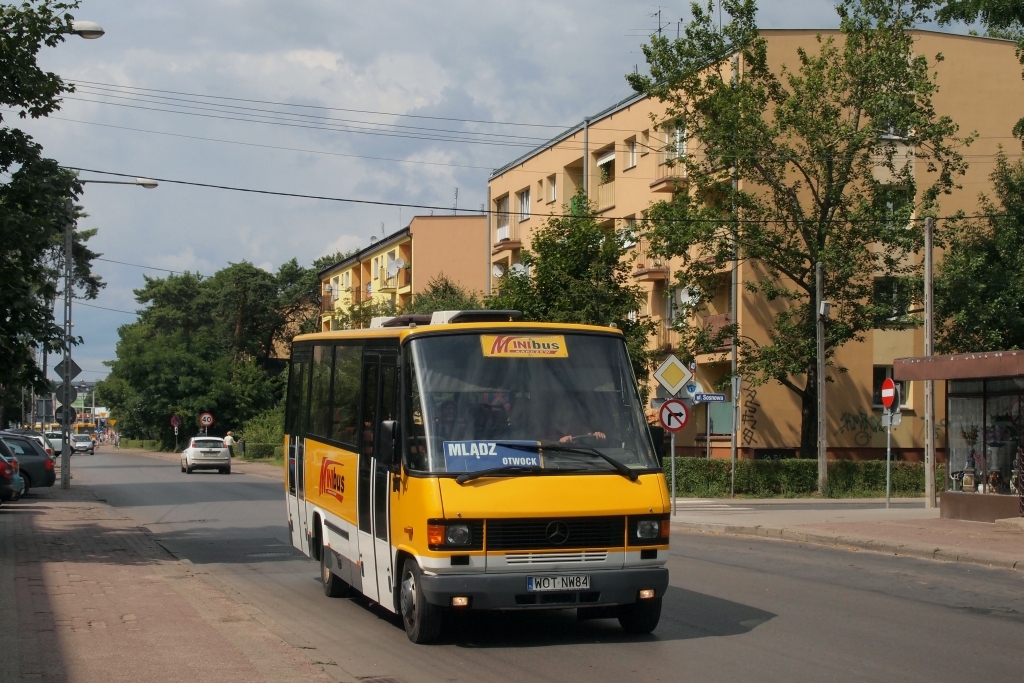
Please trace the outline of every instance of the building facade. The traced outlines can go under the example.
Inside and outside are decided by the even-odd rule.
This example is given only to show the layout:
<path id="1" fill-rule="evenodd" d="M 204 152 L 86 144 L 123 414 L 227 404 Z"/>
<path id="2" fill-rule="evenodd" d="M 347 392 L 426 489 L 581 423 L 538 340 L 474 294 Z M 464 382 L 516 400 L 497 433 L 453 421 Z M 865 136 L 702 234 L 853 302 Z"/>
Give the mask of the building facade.
<path id="1" fill-rule="evenodd" d="M 396 310 L 408 303 L 413 295 L 421 292 L 432 279 L 443 275 L 470 291 L 484 293 L 488 285 L 487 272 L 491 265 L 485 258 L 490 246 L 486 217 L 479 215 L 453 216 L 416 216 L 406 228 L 378 240 L 342 261 L 324 269 L 319 274 L 322 290 L 321 329 L 328 332 L 344 324 L 344 313 L 357 303 L 391 304 Z"/>
<path id="2" fill-rule="evenodd" d="M 670 198 L 680 188 L 681 167 L 671 165 L 674 156 L 688 153 L 684 132 L 656 125 L 665 118 L 663 104 L 638 95 L 617 103 L 494 172 L 489 180 L 491 264 L 496 276 L 518 262 L 523 249 L 529 249 L 531 234 L 583 187 L 610 229 L 619 229 L 641 219 L 651 203 Z M 979 192 L 990 192 L 989 176 L 1001 145 L 1013 156 L 1020 151 L 1010 132 L 1024 107 L 1024 86 L 1012 41 L 925 31 L 914 31 L 917 51 L 930 57 L 942 52 L 946 60 L 935 67 L 939 89 L 933 100 L 938 114 L 951 116 L 964 135 L 974 131 L 979 137 L 963 152 L 971 167 L 953 195 L 940 198 L 942 215 L 976 212 Z M 872 330 L 862 342 L 852 342 L 837 350 L 834 362 L 849 372 L 829 374 L 827 430 L 830 457 L 863 459 L 884 456 L 885 439 L 879 385 L 892 374 L 893 359 L 923 354 L 923 329 L 913 327 L 900 330 Z M 800 442 L 801 408 L 797 395 L 776 381 L 757 387 L 743 385 L 739 399 L 738 441 L 741 458 L 795 456 Z M 632 247 L 633 281 L 646 291 L 646 302 L 636 315 L 657 321 L 658 332 L 651 340 L 651 346 L 666 354 L 677 349 L 678 340 L 669 323 L 680 300 L 671 276 L 679 262 L 653 256 L 642 239 Z M 690 424 L 677 440 L 680 454 L 705 454 L 709 448 L 714 457 L 729 456 L 733 405 L 699 406 Z M 893 431 L 894 446 L 904 459 L 923 459 L 923 383 L 911 381 L 903 384 L 903 423 Z M 776 74 L 784 64 L 798 64 L 798 48 L 815 51 L 817 34 L 841 36 L 837 31 L 765 30 L 769 62 Z M 741 287 L 736 307 L 740 334 L 760 342 L 766 341 L 773 311 L 764 300 Z M 730 272 L 723 272 L 723 285 L 716 297 L 702 306 L 693 323 L 714 329 L 730 324 Z M 697 357 L 696 379 L 708 390 L 720 389 L 730 374 L 729 359 L 720 353 Z M 944 446 L 944 396 L 937 386 L 937 430 L 940 460 Z M 739 264 L 739 283 L 759 278 L 757 263 Z"/>

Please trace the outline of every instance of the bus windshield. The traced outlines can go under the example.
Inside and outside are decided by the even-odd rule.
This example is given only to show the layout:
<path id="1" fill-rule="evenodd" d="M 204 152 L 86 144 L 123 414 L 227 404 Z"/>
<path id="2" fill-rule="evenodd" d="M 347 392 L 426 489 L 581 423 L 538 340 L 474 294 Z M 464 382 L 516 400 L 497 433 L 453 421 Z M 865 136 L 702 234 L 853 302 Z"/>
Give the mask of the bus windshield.
<path id="1" fill-rule="evenodd" d="M 506 469 L 505 474 L 542 473 L 546 470 L 617 473 L 614 460 L 635 471 L 658 467 L 623 340 L 617 336 L 593 334 L 556 334 L 528 332 L 517 334 L 457 334 L 420 338 L 409 342 L 408 411 L 411 424 L 406 430 L 407 464 L 411 470 L 448 473 Z"/>

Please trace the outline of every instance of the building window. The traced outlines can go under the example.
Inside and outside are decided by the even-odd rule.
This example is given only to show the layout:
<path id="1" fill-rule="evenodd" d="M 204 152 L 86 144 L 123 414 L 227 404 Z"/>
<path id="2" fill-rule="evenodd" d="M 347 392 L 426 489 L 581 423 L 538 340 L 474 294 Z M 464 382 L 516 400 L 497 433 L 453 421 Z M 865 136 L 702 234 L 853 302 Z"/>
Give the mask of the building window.
<path id="1" fill-rule="evenodd" d="M 522 191 L 518 194 L 519 204 L 519 221 L 525 221 L 530 218 L 530 189 L 528 188 Z"/>
<path id="2" fill-rule="evenodd" d="M 640 156 L 644 156 L 648 154 L 650 150 L 650 137 L 649 130 L 645 130 L 641 133 L 639 142 L 640 150 Z"/>
<path id="3" fill-rule="evenodd" d="M 507 195 L 500 198 L 495 201 L 495 206 L 497 217 L 497 242 L 509 240 L 509 224 L 510 220 L 509 211 L 509 198 Z"/>
<path id="4" fill-rule="evenodd" d="M 351 287 L 351 280 L 350 276 L 352 271 L 348 271 L 344 273 L 344 288 L 347 292 Z"/>
<path id="5" fill-rule="evenodd" d="M 872 404 L 874 408 L 882 408 L 883 406 L 881 399 L 881 385 L 887 379 L 891 379 L 893 374 L 893 366 L 874 366 L 873 375 Z M 907 407 L 909 400 L 909 383 L 906 381 L 895 381 L 900 397 L 900 407 Z"/>
<path id="6" fill-rule="evenodd" d="M 372 279 L 377 280 L 379 277 L 379 257 L 375 257 L 372 262 Z"/>
<path id="7" fill-rule="evenodd" d="M 687 156 L 687 139 L 685 126 L 680 123 L 678 124 L 666 124 L 664 131 L 664 145 L 662 155 L 663 163 L 676 160 Z"/>
<path id="8" fill-rule="evenodd" d="M 341 277 L 335 277 L 332 281 L 332 297 L 335 301 L 339 299 L 340 295 L 340 291 Z"/>
<path id="9" fill-rule="evenodd" d="M 557 176 L 553 174 L 548 177 L 548 203 L 557 202 Z"/>
<path id="10" fill-rule="evenodd" d="M 626 141 L 626 162 L 625 169 L 629 169 L 635 167 L 637 162 L 637 139 L 634 137 Z"/>
<path id="11" fill-rule="evenodd" d="M 900 278 L 890 277 L 875 278 L 873 285 L 874 327 L 880 329 L 897 327 L 913 321 L 908 319 L 912 289 L 908 286 L 901 286 Z"/>
<path id="12" fill-rule="evenodd" d="M 630 248 L 635 246 L 637 237 L 636 232 L 637 226 L 635 216 L 630 216 L 625 219 L 623 227 L 619 231 L 622 241 L 623 248 Z"/>

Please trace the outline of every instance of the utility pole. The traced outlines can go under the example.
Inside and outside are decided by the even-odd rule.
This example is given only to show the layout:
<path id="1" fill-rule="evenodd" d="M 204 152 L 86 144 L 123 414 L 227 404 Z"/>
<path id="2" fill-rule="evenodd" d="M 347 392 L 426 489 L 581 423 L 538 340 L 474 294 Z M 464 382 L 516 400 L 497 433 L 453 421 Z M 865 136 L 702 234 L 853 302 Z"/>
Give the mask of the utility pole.
<path id="1" fill-rule="evenodd" d="M 733 331 L 731 338 L 731 378 L 732 424 L 730 444 L 731 458 L 731 497 L 735 497 L 735 477 L 738 454 L 738 440 L 740 380 L 737 374 L 738 366 L 738 301 L 739 289 L 738 256 L 738 225 L 736 213 L 736 194 L 738 190 L 738 160 L 735 147 L 735 133 L 733 139 L 733 149 L 734 159 L 732 170 L 732 256 L 730 319 Z M 734 91 L 738 84 L 739 54 L 732 54 L 732 86 Z"/>
<path id="2" fill-rule="evenodd" d="M 924 435 L 925 451 L 925 507 L 931 509 L 936 507 L 935 467 L 935 409 L 934 380 L 925 380 L 924 385 L 925 415 Z M 933 281 L 933 242 L 934 218 L 928 216 L 925 220 L 924 287 L 924 355 L 929 358 L 934 352 L 934 304 Z"/>
<path id="3" fill-rule="evenodd" d="M 816 330 L 817 352 L 817 448 L 818 470 L 818 490 L 821 495 L 825 495 L 827 488 L 827 439 L 826 430 L 827 424 L 825 378 L 825 352 L 824 323 L 829 311 L 829 304 L 824 299 L 824 287 L 823 262 L 817 262 L 815 270 L 816 286 L 816 307 L 817 315 Z"/>
<path id="4" fill-rule="evenodd" d="M 70 431 L 71 399 L 70 401 L 71 378 L 72 291 L 73 233 L 75 225 L 73 200 L 69 197 L 66 201 L 67 218 L 65 224 L 64 285 L 63 365 L 61 370 L 62 378 L 62 415 L 61 424 L 62 438 L 61 461 L 61 489 L 70 489 L 70 460 L 71 454 Z"/>

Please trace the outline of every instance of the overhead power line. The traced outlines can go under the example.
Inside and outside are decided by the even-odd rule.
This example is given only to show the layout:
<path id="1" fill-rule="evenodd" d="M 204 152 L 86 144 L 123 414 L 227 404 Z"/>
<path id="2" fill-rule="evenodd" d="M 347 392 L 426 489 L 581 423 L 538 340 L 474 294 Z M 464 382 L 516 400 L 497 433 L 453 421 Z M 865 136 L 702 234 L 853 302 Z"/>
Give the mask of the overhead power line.
<path id="1" fill-rule="evenodd" d="M 129 178 L 144 177 L 165 183 L 266 195 L 368 205 L 409 208 L 449 212 L 451 206 L 443 206 L 336 197 L 247 188 L 200 182 L 161 178 L 146 174 L 130 174 L 67 166 L 60 166 L 65 169 Z M 702 219 L 684 218 L 677 221 L 687 223 L 707 223 L 729 225 L 737 223 L 750 224 L 762 224 L 766 223 L 789 224 L 793 220 L 769 219 L 728 219 Z M 956 215 L 934 217 L 935 220 L 947 220 L 1003 217 L 1008 214 L 974 214 L 963 216 Z M 501 214 L 511 216 L 515 215 L 512 211 L 501 212 L 483 209 L 464 209 L 467 213 L 483 215 Z M 579 216 L 579 214 L 551 213 L 531 213 L 538 218 L 570 218 Z M 842 222 L 853 223 L 879 222 L 889 224 L 894 221 L 890 218 L 877 219 L 846 219 Z M 637 216 L 615 216 L 597 215 L 596 219 L 602 221 L 635 220 Z"/>
<path id="2" fill-rule="evenodd" d="M 177 274 L 182 274 L 183 271 L 177 271 L 169 269 L 126 262 L 110 259 L 97 257 L 92 260 L 108 262 L 123 265 L 131 266 L 144 269 L 157 270 Z"/>
<path id="3" fill-rule="evenodd" d="M 86 306 L 86 307 L 127 314 L 136 316 L 139 314 L 136 312 L 128 311 L 120 309 L 110 308 L 82 302 L 80 300 L 74 305 L 79 306 Z"/>

